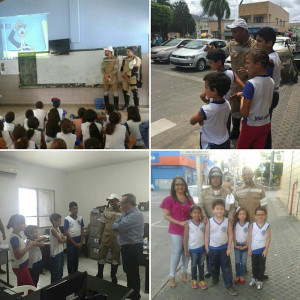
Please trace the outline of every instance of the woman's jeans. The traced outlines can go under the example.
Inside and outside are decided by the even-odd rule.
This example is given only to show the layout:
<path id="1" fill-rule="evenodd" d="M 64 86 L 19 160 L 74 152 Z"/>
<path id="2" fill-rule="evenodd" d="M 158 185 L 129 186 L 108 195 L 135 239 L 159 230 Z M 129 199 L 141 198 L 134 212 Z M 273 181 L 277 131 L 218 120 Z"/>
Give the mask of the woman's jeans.
<path id="1" fill-rule="evenodd" d="M 245 272 L 246 265 L 247 261 L 247 257 L 248 249 L 241 250 L 234 248 L 235 257 L 236 273 L 236 277 L 244 276 Z"/>
<path id="2" fill-rule="evenodd" d="M 169 234 L 171 235 L 172 251 L 171 258 L 170 273 L 170 277 L 173 278 L 175 277 L 176 270 L 178 266 L 180 259 L 181 256 L 182 258 L 182 274 L 186 274 L 187 272 L 188 263 L 189 259 L 185 256 L 184 252 L 183 243 L 183 236 L 181 235 Z"/>
<path id="3" fill-rule="evenodd" d="M 199 281 L 203 281 L 204 279 L 204 264 L 205 252 L 201 253 L 191 253 L 190 251 L 191 259 L 191 272 L 192 280 L 197 280 L 197 266 L 198 268 L 198 273 Z"/>

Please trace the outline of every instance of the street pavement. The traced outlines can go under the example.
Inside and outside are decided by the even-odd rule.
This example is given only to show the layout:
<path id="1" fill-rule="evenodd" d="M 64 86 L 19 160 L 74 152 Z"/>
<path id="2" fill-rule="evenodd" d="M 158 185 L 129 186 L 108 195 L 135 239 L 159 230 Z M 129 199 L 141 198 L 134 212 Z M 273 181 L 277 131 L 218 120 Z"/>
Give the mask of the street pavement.
<path id="1" fill-rule="evenodd" d="M 199 96 L 204 87 L 203 77 L 212 71 L 208 68 L 201 72 L 193 70 L 179 69 L 172 65 L 164 63 L 151 63 L 151 121 L 152 149 L 199 149 L 199 139 L 200 125 L 191 126 L 189 122 L 191 116 L 199 110 L 204 104 Z M 280 90 L 280 99 L 278 107 L 274 110 L 272 122 L 273 149 L 296 149 L 300 148 L 300 128 L 297 122 L 294 122 L 300 118 L 300 84 L 295 84 L 288 82 L 281 85 Z M 231 149 L 236 149 L 237 139 L 231 142 Z"/>
<path id="2" fill-rule="evenodd" d="M 220 280 L 217 286 L 203 290 L 199 288 L 195 290 L 191 288 L 191 283 L 186 284 L 181 281 L 180 264 L 176 274 L 177 287 L 173 289 L 168 286 L 171 247 L 170 238 L 168 234 L 168 223 L 163 218 L 163 213 L 159 206 L 164 197 L 169 196 L 169 190 L 152 191 L 151 208 L 152 251 L 151 260 L 151 298 L 157 300 L 176 300 L 197 299 L 201 298 L 214 300 L 222 298 L 224 300 L 232 298 L 246 300 L 258 299 L 265 300 L 292 300 L 299 299 L 300 273 L 300 221 L 294 217 L 289 215 L 288 211 L 276 194 L 276 192 L 267 192 L 269 217 L 267 221 L 271 226 L 271 242 L 266 263 L 266 272 L 269 277 L 264 283 L 262 290 L 257 290 L 256 287 L 249 287 L 248 285 L 252 277 L 251 266 L 251 257 L 247 259 L 247 272 L 245 277 L 246 283 L 243 285 L 234 285 L 239 295 L 235 298 L 226 292 L 221 274 Z M 235 267 L 233 249 L 232 247 L 231 261 L 232 261 L 233 276 L 235 276 Z M 190 279 L 190 264 L 187 272 Z M 210 283 L 210 279 L 206 279 L 207 283 Z"/>

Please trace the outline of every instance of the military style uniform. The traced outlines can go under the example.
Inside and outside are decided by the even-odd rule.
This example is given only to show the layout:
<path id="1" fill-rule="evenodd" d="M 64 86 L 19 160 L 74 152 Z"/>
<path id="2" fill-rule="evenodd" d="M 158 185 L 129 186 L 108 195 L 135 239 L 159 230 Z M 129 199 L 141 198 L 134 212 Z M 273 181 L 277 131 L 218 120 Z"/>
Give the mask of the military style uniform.
<path id="1" fill-rule="evenodd" d="M 234 195 L 238 206 L 242 208 L 246 209 L 249 215 L 251 224 L 253 222 L 254 222 L 255 213 L 255 209 L 259 206 L 264 206 L 267 210 L 267 200 L 264 198 L 266 197 L 264 187 L 260 184 L 253 183 L 251 186 L 247 186 L 245 183 L 236 188 L 235 192 L 234 190 Z"/>
<path id="2" fill-rule="evenodd" d="M 230 191 L 220 186 L 219 195 L 215 195 L 214 191 L 211 186 L 202 191 L 200 197 L 199 204 L 200 206 L 203 210 L 203 214 L 208 218 L 210 218 L 214 216 L 213 214 L 212 205 L 213 202 L 218 199 L 222 199 L 225 203 L 226 198 L 230 193 Z M 225 217 L 228 217 L 233 219 L 235 214 L 235 204 L 231 204 L 230 206 L 230 210 L 229 211 L 225 211 Z"/>
<path id="3" fill-rule="evenodd" d="M 139 105 L 139 99 L 137 83 L 137 78 L 138 80 L 141 64 L 141 59 L 137 56 L 134 55 L 133 57 L 125 57 L 122 62 L 121 71 L 121 75 L 127 74 L 126 75 L 128 76 L 129 80 L 128 82 L 124 77 L 122 81 L 122 82 L 125 105 L 127 107 L 129 106 L 130 96 L 130 90 L 133 92 L 134 104 L 137 108 Z"/>
<path id="4" fill-rule="evenodd" d="M 119 61 L 117 57 L 113 56 L 111 58 L 105 57 L 102 62 L 101 69 L 102 74 L 104 75 L 108 75 L 110 79 L 110 80 L 107 81 L 103 75 L 103 79 L 104 95 L 105 105 L 109 104 L 109 91 L 113 92 L 114 98 L 114 102 L 115 106 L 118 105 L 118 79 Z"/>
<path id="5" fill-rule="evenodd" d="M 241 67 L 245 67 L 245 60 L 244 56 L 246 52 L 247 52 L 251 49 L 256 48 L 257 42 L 250 37 L 246 43 L 242 44 L 239 43 L 234 40 L 229 42 L 224 49 L 231 57 L 231 64 L 233 72 L 238 76 L 240 80 L 244 83 L 249 79 L 246 75 L 238 71 Z M 234 97 L 230 102 L 232 110 L 232 114 L 233 118 L 241 118 L 240 109 L 240 97 Z M 235 81 L 234 81 L 231 88 L 231 95 L 242 91 Z"/>
<path id="6" fill-rule="evenodd" d="M 109 249 L 111 249 L 112 261 L 112 265 L 118 265 L 120 258 L 120 247 L 117 241 L 117 233 L 112 230 L 112 226 L 115 221 L 122 215 L 122 211 L 120 207 L 116 212 L 110 207 L 105 209 L 101 216 L 99 227 L 99 235 L 98 233 L 100 247 L 99 254 L 98 262 L 104 265 L 107 254 Z"/>

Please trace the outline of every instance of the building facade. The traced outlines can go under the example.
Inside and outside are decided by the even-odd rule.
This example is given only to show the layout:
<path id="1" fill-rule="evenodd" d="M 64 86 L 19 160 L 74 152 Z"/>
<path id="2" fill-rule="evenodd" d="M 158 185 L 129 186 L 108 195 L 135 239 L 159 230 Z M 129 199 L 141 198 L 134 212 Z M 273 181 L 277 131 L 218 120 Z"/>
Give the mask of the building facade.
<path id="1" fill-rule="evenodd" d="M 260 28 L 265 27 L 273 27 L 278 33 L 283 34 L 288 32 L 289 26 L 289 13 L 280 6 L 270 1 L 263 2 L 258 2 L 246 4 L 239 4 L 239 18 L 245 19 L 248 24 L 249 30 L 249 34 L 257 32 Z"/>
<path id="2" fill-rule="evenodd" d="M 209 23 L 209 32 L 214 36 L 212 37 L 219 38 L 224 40 L 228 40 L 232 39 L 232 37 L 231 30 L 226 28 L 226 26 L 231 24 L 235 21 L 233 20 L 222 20 L 221 25 L 221 36 L 219 36 L 218 25 L 218 21 L 216 20 L 210 20 Z"/>

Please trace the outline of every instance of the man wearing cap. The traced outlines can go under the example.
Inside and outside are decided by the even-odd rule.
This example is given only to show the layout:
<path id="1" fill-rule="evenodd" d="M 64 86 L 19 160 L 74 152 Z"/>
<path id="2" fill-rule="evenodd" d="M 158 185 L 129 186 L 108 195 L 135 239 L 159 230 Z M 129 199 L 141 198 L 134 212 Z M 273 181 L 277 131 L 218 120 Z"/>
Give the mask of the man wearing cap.
<path id="1" fill-rule="evenodd" d="M 141 60 L 138 56 L 134 55 L 133 49 L 132 47 L 128 47 L 126 53 L 127 56 L 123 59 L 121 69 L 121 75 L 123 79 L 123 91 L 125 104 L 122 108 L 122 110 L 127 110 L 128 106 L 129 106 L 130 96 L 130 90 L 132 91 L 133 95 L 134 103 L 135 107 L 139 108 L 139 97 L 137 84 L 137 80 L 140 75 Z"/>
<path id="2" fill-rule="evenodd" d="M 114 98 L 114 106 L 116 110 L 119 110 L 119 104 L 118 83 L 118 79 L 119 61 L 117 57 L 113 56 L 113 50 L 112 46 L 107 46 L 109 47 L 104 48 L 105 52 L 105 57 L 102 62 L 101 69 L 103 76 L 104 98 L 106 108 L 109 103 L 109 92 L 110 90 L 113 94 Z"/>
<path id="3" fill-rule="evenodd" d="M 98 273 L 95 277 L 103 278 L 103 271 L 105 262 L 109 249 L 111 250 L 112 263 L 111 264 L 111 278 L 113 283 L 117 283 L 117 279 L 116 275 L 120 258 L 120 247 L 117 241 L 117 234 L 113 231 L 112 226 L 115 221 L 121 216 L 122 212 L 119 203 L 119 198 L 117 194 L 112 194 L 106 198 L 109 205 L 101 215 L 98 234 L 100 247 L 98 261 Z"/>
<path id="4" fill-rule="evenodd" d="M 121 247 L 122 259 L 123 265 L 123 269 L 126 274 L 127 280 L 127 287 L 131 288 L 135 291 L 130 295 L 130 299 L 137 300 L 141 298 L 140 293 L 140 286 L 139 263 L 142 256 L 143 250 L 144 221 L 143 213 L 136 207 L 136 198 L 134 194 L 129 193 L 122 196 L 121 206 L 124 212 L 120 218 L 113 224 L 113 230 L 117 232 L 117 238 L 118 242 Z"/>

